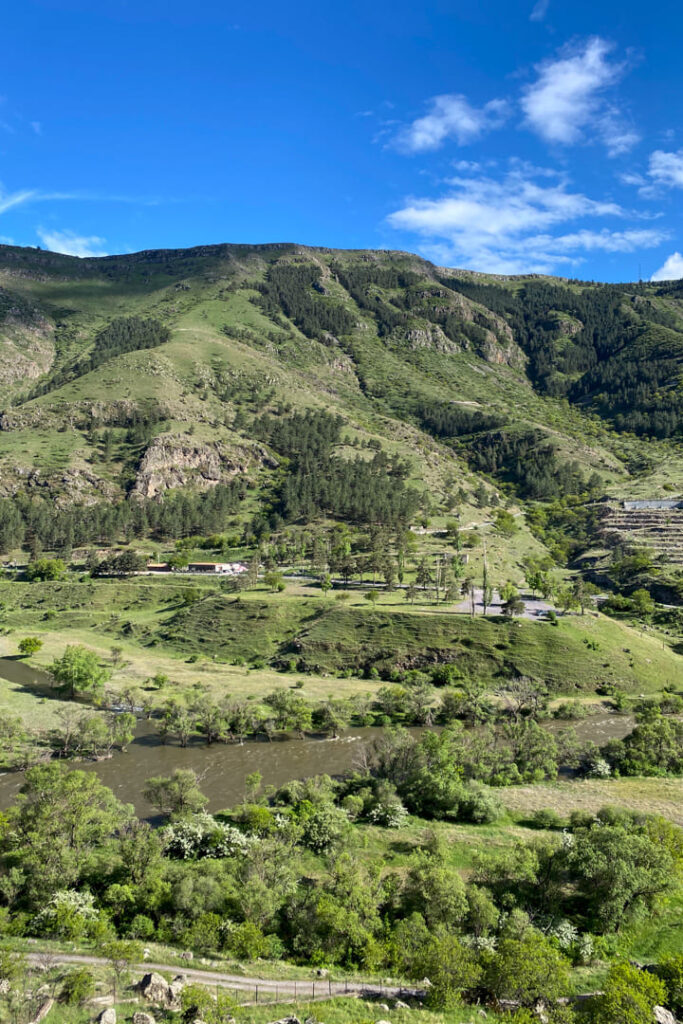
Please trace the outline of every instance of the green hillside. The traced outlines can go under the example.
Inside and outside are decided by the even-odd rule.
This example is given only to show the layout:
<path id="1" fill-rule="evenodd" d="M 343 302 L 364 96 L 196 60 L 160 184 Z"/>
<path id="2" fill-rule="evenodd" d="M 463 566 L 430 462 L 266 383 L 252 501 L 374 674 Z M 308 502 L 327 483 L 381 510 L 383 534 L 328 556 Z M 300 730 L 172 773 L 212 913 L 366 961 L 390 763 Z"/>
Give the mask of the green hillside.
<path id="1" fill-rule="evenodd" d="M 0 550 L 6 557 L 34 557 L 42 551 L 85 559 L 88 550 L 127 546 L 164 558 L 183 540 L 217 535 L 212 549 L 228 557 L 259 557 L 262 565 L 368 580 L 411 583 L 425 558 L 431 567 L 458 552 L 474 585 L 488 570 L 490 585 L 525 587 L 535 564 L 558 585 L 567 568 L 629 597 L 628 572 L 613 572 L 637 547 L 626 528 L 611 532 L 609 515 L 622 499 L 683 497 L 683 289 L 670 283 L 615 286 L 541 277 L 502 278 L 440 268 L 410 253 L 330 250 L 281 244 L 212 246 L 87 259 L 0 245 Z M 677 544 L 667 551 L 666 526 L 629 587 L 643 586 L 659 600 L 683 593 Z M 679 626 L 670 617 L 659 625 L 676 643 Z"/>

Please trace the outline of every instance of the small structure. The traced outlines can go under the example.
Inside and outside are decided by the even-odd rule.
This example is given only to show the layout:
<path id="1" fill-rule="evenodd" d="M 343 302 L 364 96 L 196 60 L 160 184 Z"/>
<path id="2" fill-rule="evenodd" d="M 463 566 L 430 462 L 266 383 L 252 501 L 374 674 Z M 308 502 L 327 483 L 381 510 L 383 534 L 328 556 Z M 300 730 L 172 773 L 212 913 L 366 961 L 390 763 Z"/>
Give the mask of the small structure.
<path id="1" fill-rule="evenodd" d="M 168 563 L 148 563 L 146 567 L 147 571 L 152 572 L 171 572 L 172 570 Z"/>
<path id="2" fill-rule="evenodd" d="M 658 499 L 636 500 L 628 500 L 623 502 L 623 507 L 625 511 L 655 510 L 672 510 L 683 509 L 683 499 L 677 498 L 675 499 Z"/>
<path id="3" fill-rule="evenodd" d="M 194 562 L 188 564 L 188 572 L 227 575 L 238 575 L 248 571 L 246 566 L 241 563 Z"/>

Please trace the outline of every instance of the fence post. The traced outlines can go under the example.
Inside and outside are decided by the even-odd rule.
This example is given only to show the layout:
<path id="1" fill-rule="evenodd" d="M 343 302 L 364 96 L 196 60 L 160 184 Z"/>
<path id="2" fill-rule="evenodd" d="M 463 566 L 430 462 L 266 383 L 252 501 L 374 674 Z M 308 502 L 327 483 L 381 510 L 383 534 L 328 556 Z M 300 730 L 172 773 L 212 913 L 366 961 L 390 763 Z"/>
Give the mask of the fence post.
<path id="1" fill-rule="evenodd" d="M 332 980 L 328 979 L 328 991 L 331 998 L 332 993 L 331 992 L 331 981 Z"/>
<path id="2" fill-rule="evenodd" d="M 275 1002 L 277 1003 L 278 1001 L 278 986 L 276 982 L 275 996 L 276 996 Z"/>
<path id="3" fill-rule="evenodd" d="M 256 985 L 255 988 L 255 1002 L 259 1003 L 258 1002 L 258 985 Z"/>
<path id="4" fill-rule="evenodd" d="M 315 980 L 312 984 L 312 997 L 314 1001 L 315 999 Z"/>
<path id="5" fill-rule="evenodd" d="M 295 979 L 294 984 L 294 990 L 295 1004 L 297 1001 L 297 983 Z"/>

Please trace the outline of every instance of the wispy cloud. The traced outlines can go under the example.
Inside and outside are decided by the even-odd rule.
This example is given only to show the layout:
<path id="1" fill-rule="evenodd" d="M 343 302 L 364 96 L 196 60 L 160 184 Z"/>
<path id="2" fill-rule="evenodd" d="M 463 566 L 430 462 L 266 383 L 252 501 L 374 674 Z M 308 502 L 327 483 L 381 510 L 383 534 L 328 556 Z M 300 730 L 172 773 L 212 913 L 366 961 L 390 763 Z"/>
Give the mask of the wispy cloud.
<path id="1" fill-rule="evenodd" d="M 568 146 L 584 140 L 588 133 L 600 139 L 606 145 L 609 155 L 617 155 L 630 149 L 639 139 L 638 134 L 625 123 L 615 107 L 606 103 L 604 93 L 619 81 L 626 69 L 626 64 L 608 60 L 613 47 L 608 41 L 595 36 L 578 47 L 565 48 L 558 57 L 546 61 L 537 66 L 537 79 L 525 88 L 521 100 L 526 126 L 549 142 Z"/>
<path id="2" fill-rule="evenodd" d="M 139 196 L 119 194 L 109 194 L 78 190 L 70 191 L 49 191 L 37 188 L 18 190 L 14 192 L 6 192 L 0 184 L 0 215 L 12 208 L 28 204 L 58 201 L 116 203 L 146 206 L 152 206 L 189 201 L 189 197 L 181 199 L 153 196 Z"/>
<path id="3" fill-rule="evenodd" d="M 677 251 L 668 257 L 664 264 L 651 276 L 651 281 L 656 281 L 677 280 L 683 278 L 683 255 Z"/>
<path id="4" fill-rule="evenodd" d="M 676 151 L 655 150 L 650 155 L 646 173 L 633 169 L 625 172 L 618 176 L 623 184 L 636 186 L 641 197 L 650 199 L 660 197 L 669 189 L 683 188 L 683 148 Z"/>
<path id="5" fill-rule="evenodd" d="M 676 152 L 667 152 L 660 150 L 655 151 L 650 155 L 648 175 L 656 185 L 672 188 L 674 187 L 683 188 L 683 149 Z"/>
<path id="6" fill-rule="evenodd" d="M 436 199 L 412 199 L 388 217 L 391 227 L 416 233 L 424 239 L 423 251 L 440 261 L 475 269 L 503 273 L 548 272 L 557 266 L 580 263 L 587 251 L 628 252 L 660 244 L 669 234 L 663 229 L 612 230 L 606 227 L 596 230 L 583 226 L 569 232 L 556 230 L 574 222 L 608 217 L 624 219 L 630 215 L 616 203 L 592 199 L 580 192 L 571 191 L 567 182 L 561 180 L 552 184 L 539 183 L 532 174 L 516 169 L 499 179 L 488 177 L 459 177 L 451 180 L 449 194 Z"/>
<path id="7" fill-rule="evenodd" d="M 431 99 L 428 113 L 414 121 L 399 132 L 394 141 L 395 147 L 406 153 L 418 153 L 440 148 L 447 139 L 454 139 L 460 146 L 472 142 L 486 132 L 500 126 L 509 114 L 509 106 L 506 100 L 494 99 L 479 108 L 472 106 L 466 97 L 460 94 L 443 94 Z"/>
<path id="8" fill-rule="evenodd" d="M 45 247 L 50 251 L 80 257 L 99 257 L 108 255 L 107 251 L 101 248 L 105 243 L 105 239 L 98 236 L 82 236 L 68 230 L 60 231 L 52 231 L 38 228 L 37 233 Z"/>
<path id="9" fill-rule="evenodd" d="M 549 7 L 549 0 L 537 0 L 531 12 L 529 21 L 540 22 L 544 20 L 547 14 Z"/>
<path id="10" fill-rule="evenodd" d="M 25 190 L 12 193 L 4 192 L 0 187 L 0 215 L 8 210 L 34 200 L 39 197 L 35 190 Z"/>

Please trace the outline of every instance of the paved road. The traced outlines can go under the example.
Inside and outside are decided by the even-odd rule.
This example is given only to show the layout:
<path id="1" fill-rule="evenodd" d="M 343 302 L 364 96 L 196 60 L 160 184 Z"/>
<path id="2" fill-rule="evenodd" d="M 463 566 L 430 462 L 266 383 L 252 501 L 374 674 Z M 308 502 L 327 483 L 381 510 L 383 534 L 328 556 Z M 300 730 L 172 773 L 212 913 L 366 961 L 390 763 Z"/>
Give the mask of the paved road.
<path id="1" fill-rule="evenodd" d="M 402 997 L 420 994 L 416 991 L 394 986 L 353 982 L 337 982 L 324 978 L 313 980 L 267 979 L 229 974 L 186 966 L 163 964 L 148 961 L 133 968 L 141 974 L 153 971 L 168 972 L 174 975 L 183 974 L 189 981 L 210 987 L 244 991 L 271 1001 L 277 996 L 303 998 L 328 998 L 346 994 L 372 996 Z M 96 966 L 107 966 L 108 961 L 104 958 L 81 954 L 55 953 L 53 957 L 54 962 L 62 964 L 86 964 Z M 32 963 L 38 964 L 45 963 L 48 953 L 29 953 L 26 958 Z"/>

